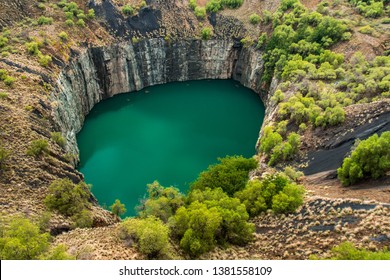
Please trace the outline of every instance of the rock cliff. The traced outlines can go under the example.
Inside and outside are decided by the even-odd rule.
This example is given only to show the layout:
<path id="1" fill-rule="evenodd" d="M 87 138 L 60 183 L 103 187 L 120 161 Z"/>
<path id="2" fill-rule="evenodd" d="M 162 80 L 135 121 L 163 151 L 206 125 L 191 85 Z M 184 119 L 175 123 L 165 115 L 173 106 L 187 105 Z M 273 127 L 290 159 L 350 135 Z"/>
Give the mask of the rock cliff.
<path id="1" fill-rule="evenodd" d="M 250 48 L 244 48 L 232 40 L 212 40 L 208 41 L 194 40 L 184 40 L 176 42 L 170 42 L 159 38 L 144 40 L 134 44 L 130 42 L 124 42 L 105 47 L 94 47 L 90 48 L 70 62 L 66 68 L 60 74 L 51 97 L 55 108 L 53 112 L 55 120 L 66 137 L 68 145 L 67 150 L 74 154 L 78 154 L 76 135 L 82 127 L 85 117 L 96 103 L 117 94 L 141 90 L 145 87 L 169 82 L 206 79 L 227 79 L 232 78 L 240 82 L 245 86 L 260 93 L 260 76 L 263 70 L 262 53 Z"/>

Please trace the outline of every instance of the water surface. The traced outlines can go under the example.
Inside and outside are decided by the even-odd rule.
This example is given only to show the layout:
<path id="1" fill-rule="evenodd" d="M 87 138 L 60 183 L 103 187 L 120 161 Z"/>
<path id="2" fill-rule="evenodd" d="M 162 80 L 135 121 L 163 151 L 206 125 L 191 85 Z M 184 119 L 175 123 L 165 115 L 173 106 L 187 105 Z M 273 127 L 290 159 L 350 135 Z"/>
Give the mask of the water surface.
<path id="1" fill-rule="evenodd" d="M 217 162 L 217 158 L 229 155 L 242 155 L 249 158 L 255 154 L 255 146 L 264 115 L 264 108 L 259 97 L 252 91 L 231 80 L 206 80 L 166 84 L 147 88 L 139 92 L 122 94 L 97 104 L 86 118 L 83 129 L 78 135 L 78 143 L 80 151 L 80 161 L 79 169 L 85 176 L 86 182 L 93 185 L 92 190 L 101 205 L 111 205 L 115 199 L 120 199 L 127 207 L 127 216 L 135 215 L 134 208 L 145 194 L 147 184 L 157 180 L 164 186 L 174 186 L 186 192 L 189 184 L 197 178 L 198 174 L 212 164 Z"/>

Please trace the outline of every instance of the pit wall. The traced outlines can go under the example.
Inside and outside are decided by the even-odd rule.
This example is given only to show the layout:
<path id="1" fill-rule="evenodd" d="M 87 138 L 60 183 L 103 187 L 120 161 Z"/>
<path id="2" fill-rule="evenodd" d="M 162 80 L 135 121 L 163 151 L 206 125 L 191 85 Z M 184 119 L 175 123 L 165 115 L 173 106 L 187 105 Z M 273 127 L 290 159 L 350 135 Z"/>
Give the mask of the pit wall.
<path id="1" fill-rule="evenodd" d="M 184 40 L 176 42 L 170 42 L 163 39 L 151 39 L 134 43 L 124 42 L 105 47 L 92 47 L 82 53 L 76 58 L 72 59 L 60 74 L 51 97 L 53 105 L 53 118 L 67 140 L 67 152 L 74 154 L 78 154 L 76 135 L 82 128 L 85 118 L 96 103 L 118 94 L 140 90 L 149 86 L 179 81 L 210 79 L 228 79 L 232 78 L 260 95 L 268 110 L 266 95 L 260 93 L 260 82 L 264 64 L 262 57 L 262 53 L 252 48 L 244 48 L 233 41 L 215 40 Z"/>

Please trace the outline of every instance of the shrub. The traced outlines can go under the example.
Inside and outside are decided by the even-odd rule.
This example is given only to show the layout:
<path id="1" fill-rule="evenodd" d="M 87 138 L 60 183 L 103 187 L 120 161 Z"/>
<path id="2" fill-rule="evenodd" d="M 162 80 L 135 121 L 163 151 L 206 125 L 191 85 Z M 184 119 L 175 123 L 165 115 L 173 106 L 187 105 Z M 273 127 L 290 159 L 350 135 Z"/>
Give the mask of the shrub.
<path id="1" fill-rule="evenodd" d="M 333 248 L 332 249 L 332 255 L 330 259 L 335 260 L 390 260 L 390 251 L 386 249 L 379 251 L 374 252 L 363 249 L 356 248 L 355 245 L 349 242 L 344 242 L 339 245 Z"/>
<path id="2" fill-rule="evenodd" d="M 39 156 L 46 154 L 49 152 L 48 143 L 46 140 L 42 139 L 37 139 L 39 140 L 33 140 L 30 145 L 30 146 L 27 151 L 27 155 L 34 156 L 36 157 Z"/>
<path id="3" fill-rule="evenodd" d="M 8 38 L 1 36 L 0 37 L 0 48 L 2 48 L 6 46 L 8 42 Z"/>
<path id="4" fill-rule="evenodd" d="M 40 53 L 39 48 L 39 43 L 34 41 L 27 43 L 26 44 L 26 45 L 28 53 L 34 55 L 38 55 Z"/>
<path id="5" fill-rule="evenodd" d="M 93 219 L 91 211 L 90 211 L 86 209 L 81 210 L 81 211 L 76 213 L 71 217 L 73 222 L 74 222 L 73 227 L 84 228 L 88 228 L 92 226 L 93 224 Z"/>
<path id="6" fill-rule="evenodd" d="M 126 213 L 127 209 L 126 209 L 124 204 L 121 203 L 119 199 L 116 199 L 114 203 L 110 206 L 110 208 L 113 214 L 119 217 L 120 216 Z"/>
<path id="7" fill-rule="evenodd" d="M 89 9 L 86 17 L 91 20 L 95 18 L 95 11 L 93 9 Z"/>
<path id="8" fill-rule="evenodd" d="M 10 87 L 12 87 L 14 83 L 16 80 L 16 79 L 10 76 L 8 76 L 3 80 L 6 85 Z"/>
<path id="9" fill-rule="evenodd" d="M 44 255 L 42 259 L 47 260 L 73 260 L 77 259 L 75 257 L 70 255 L 66 252 L 67 250 L 68 249 L 64 246 L 66 245 L 58 245 L 49 251 L 45 254 Z"/>
<path id="10" fill-rule="evenodd" d="M 156 181 L 151 184 L 147 184 L 148 190 L 148 198 L 142 202 L 140 206 L 137 206 L 139 216 L 143 218 L 151 216 L 155 216 L 165 222 L 175 213 L 178 208 L 184 205 L 184 198 L 177 188 L 171 187 L 165 188 L 159 184 L 160 183 Z"/>
<path id="11" fill-rule="evenodd" d="M 243 204 L 236 198 L 231 198 L 219 188 L 212 190 L 208 188 L 204 190 L 192 190 L 189 199 L 190 206 L 179 208 L 174 216 L 169 220 L 173 233 L 180 239 L 180 247 L 184 250 L 192 257 L 196 257 L 208 251 L 213 249 L 216 244 L 224 244 L 227 242 L 234 244 L 242 245 L 251 240 L 254 229 L 254 225 L 248 222 L 249 216 Z"/>
<path id="12" fill-rule="evenodd" d="M 380 137 L 376 134 L 370 137 L 366 140 L 360 142 L 352 153 L 350 157 L 345 158 L 341 167 L 337 170 L 339 179 L 345 186 L 353 184 L 364 178 L 369 177 L 376 179 L 384 175 L 388 171 L 390 170 L 390 132 L 384 132 Z"/>
<path id="13" fill-rule="evenodd" d="M 84 20 L 80 18 L 79 20 L 78 18 L 78 22 L 77 20 L 76 25 L 80 26 L 81 27 L 85 27 L 86 25 L 85 26 L 85 21 Z"/>
<path id="14" fill-rule="evenodd" d="M 43 67 L 47 67 L 52 61 L 52 57 L 49 55 L 45 55 L 39 54 L 38 58 L 39 64 Z"/>
<path id="15" fill-rule="evenodd" d="M 74 26 L 74 21 L 71 19 L 67 19 L 65 22 L 66 25 L 70 27 Z"/>
<path id="16" fill-rule="evenodd" d="M 134 9 L 133 7 L 129 5 L 125 5 L 122 9 L 122 11 L 125 15 L 129 16 L 133 15 L 135 10 Z"/>
<path id="17" fill-rule="evenodd" d="M 53 18 L 49 17 L 42 16 L 40 17 L 39 17 L 37 22 L 38 22 L 39 25 L 49 25 L 53 23 Z"/>
<path id="18" fill-rule="evenodd" d="M 256 25 L 254 24 L 258 24 L 261 20 L 261 18 L 258 14 L 254 13 L 250 15 L 249 18 L 250 23 Z"/>
<path id="19" fill-rule="evenodd" d="M 162 257 L 168 253 L 169 247 L 169 231 L 168 226 L 164 225 L 162 221 L 154 217 L 149 217 L 145 219 L 127 219 L 123 222 L 121 224 L 119 228 L 120 233 L 119 234 L 120 238 L 128 241 L 132 241 L 136 242 L 141 253 L 145 254 L 148 258 L 155 258 Z"/>
<path id="20" fill-rule="evenodd" d="M 283 173 L 276 173 L 278 174 L 268 175 L 263 180 L 253 180 L 248 182 L 245 188 L 241 191 L 236 193 L 235 196 L 240 199 L 245 206 L 249 214 L 253 217 L 271 208 L 276 213 L 290 213 L 295 211 L 303 202 L 304 188 L 301 186 L 291 182 Z"/>
<path id="21" fill-rule="evenodd" d="M 223 158 L 218 158 L 220 164 L 210 165 L 207 170 L 201 173 L 198 178 L 195 182 L 191 184 L 191 190 L 197 189 L 204 190 L 207 188 L 213 189 L 220 188 L 229 195 L 233 195 L 235 192 L 240 190 L 244 188 L 247 181 L 249 172 L 257 167 L 257 162 L 254 158 L 247 159 L 241 156 L 235 156 L 231 157 L 230 156 Z"/>
<path id="22" fill-rule="evenodd" d="M 202 20 L 205 19 L 206 15 L 206 8 L 204 7 L 199 7 L 197 6 L 194 11 L 195 13 L 195 15 L 197 18 Z"/>
<path id="23" fill-rule="evenodd" d="M 207 2 L 206 6 L 206 10 L 209 12 L 217 12 L 222 9 L 222 5 L 221 0 L 211 0 Z M 194 1 L 195 3 L 197 2 L 195 1 Z"/>
<path id="24" fill-rule="evenodd" d="M 46 10 L 46 6 L 42 3 L 39 3 L 38 6 L 38 8 L 42 10 Z"/>
<path id="25" fill-rule="evenodd" d="M 189 7 L 193 10 L 195 10 L 196 6 L 197 8 L 197 4 L 196 0 L 190 0 L 189 3 Z"/>
<path id="26" fill-rule="evenodd" d="M 290 213 L 295 211 L 303 202 L 303 197 L 304 191 L 303 187 L 298 185 L 293 184 L 289 184 L 284 187 L 282 191 L 281 191 L 272 198 L 272 210 L 276 213 Z"/>
<path id="27" fill-rule="evenodd" d="M 30 220 L 23 218 L 13 218 L 13 219 L 9 226 L 4 228 L 4 231 L 0 232 L 0 258 L 3 260 L 27 260 L 38 259 L 42 253 L 44 253 L 49 247 L 49 243 L 50 235 L 47 233 L 41 234 L 38 226 L 34 225 Z"/>
<path id="28" fill-rule="evenodd" d="M 258 39 L 258 41 L 256 47 L 256 48 L 260 49 L 261 48 L 265 45 L 268 38 L 266 33 L 264 32 Z"/>
<path id="29" fill-rule="evenodd" d="M 0 100 L 5 99 L 9 98 L 8 97 L 8 94 L 4 92 L 0 92 Z"/>
<path id="30" fill-rule="evenodd" d="M 76 214 L 81 213 L 84 209 L 90 205 L 88 200 L 90 196 L 90 186 L 81 181 L 78 185 L 73 183 L 68 179 L 55 180 L 49 187 L 48 194 L 44 201 L 45 205 L 51 210 L 56 210 L 60 213 L 68 216 L 72 216 Z"/>
<path id="31" fill-rule="evenodd" d="M 56 143 L 63 148 L 65 147 L 66 143 L 66 139 L 62 136 L 61 132 L 52 132 L 51 135 L 51 139 Z"/>
<path id="32" fill-rule="evenodd" d="M 63 32 L 60 32 L 58 36 L 59 36 L 59 38 L 63 41 L 67 41 L 68 39 L 68 34 L 66 32 L 62 31 Z"/>
<path id="33" fill-rule="evenodd" d="M 209 40 L 213 35 L 212 29 L 208 27 L 204 27 L 206 28 L 203 28 L 201 32 L 201 36 L 203 40 Z"/>
<path id="34" fill-rule="evenodd" d="M 244 0 L 221 0 L 222 5 L 232 9 L 238 8 L 239 7 L 243 4 Z"/>
<path id="35" fill-rule="evenodd" d="M 360 28 L 359 27 L 359 32 L 365 34 L 372 34 L 374 31 L 374 29 L 368 25 L 364 26 Z"/>

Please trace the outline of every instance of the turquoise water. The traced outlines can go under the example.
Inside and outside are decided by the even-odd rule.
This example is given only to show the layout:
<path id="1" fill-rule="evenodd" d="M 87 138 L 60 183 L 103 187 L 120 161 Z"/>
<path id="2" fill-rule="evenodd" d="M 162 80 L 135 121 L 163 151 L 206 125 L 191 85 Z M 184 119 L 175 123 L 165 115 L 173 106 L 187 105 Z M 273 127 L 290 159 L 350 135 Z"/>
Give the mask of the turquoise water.
<path id="1" fill-rule="evenodd" d="M 135 215 L 134 208 L 145 194 L 147 184 L 157 180 L 164 186 L 174 186 L 185 192 L 191 182 L 195 180 L 200 172 L 206 169 L 209 165 L 217 162 L 217 158 L 229 155 L 242 155 L 249 158 L 255 154 L 255 146 L 264 115 L 264 107 L 259 97 L 252 91 L 231 80 L 206 80 L 167 84 L 147 88 L 136 93 L 121 94 L 96 105 L 87 117 L 82 130 L 78 135 L 78 143 L 80 151 L 80 164 L 78 169 L 85 175 L 86 182 L 93 185 L 92 190 L 101 205 L 111 206 L 115 199 L 120 199 L 127 207 L 126 217 Z"/>

